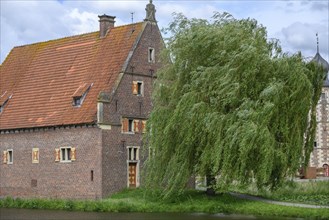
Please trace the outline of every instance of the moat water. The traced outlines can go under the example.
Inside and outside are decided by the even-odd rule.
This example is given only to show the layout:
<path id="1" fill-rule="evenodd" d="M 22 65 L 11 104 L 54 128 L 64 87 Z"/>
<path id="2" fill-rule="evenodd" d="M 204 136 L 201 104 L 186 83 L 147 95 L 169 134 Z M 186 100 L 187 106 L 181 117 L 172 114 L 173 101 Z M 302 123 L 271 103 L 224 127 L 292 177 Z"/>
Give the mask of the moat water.
<path id="1" fill-rule="evenodd" d="M 209 214 L 196 213 L 192 214 L 182 213 L 111 213 L 89 212 L 71 212 L 67 211 L 45 210 L 19 209 L 14 209 L 0 208 L 0 219 L 3 220 L 240 220 L 247 219 L 258 220 L 289 220 L 292 218 L 278 218 L 260 217 L 239 215 Z"/>

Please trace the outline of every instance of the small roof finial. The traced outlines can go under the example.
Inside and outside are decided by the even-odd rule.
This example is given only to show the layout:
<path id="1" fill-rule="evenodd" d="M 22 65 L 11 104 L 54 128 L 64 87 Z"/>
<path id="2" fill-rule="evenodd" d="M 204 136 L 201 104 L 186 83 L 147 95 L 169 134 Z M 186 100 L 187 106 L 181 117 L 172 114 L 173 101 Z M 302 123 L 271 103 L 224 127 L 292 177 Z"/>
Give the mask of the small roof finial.
<path id="1" fill-rule="evenodd" d="M 155 15 L 155 11 L 156 13 L 155 7 L 152 2 L 154 1 L 150 0 L 149 0 L 149 4 L 147 4 L 145 11 L 146 9 L 146 18 L 143 20 L 146 21 L 156 22 Z"/>
<path id="2" fill-rule="evenodd" d="M 317 53 L 319 53 L 319 42 L 318 33 L 316 33 L 317 43 Z"/>

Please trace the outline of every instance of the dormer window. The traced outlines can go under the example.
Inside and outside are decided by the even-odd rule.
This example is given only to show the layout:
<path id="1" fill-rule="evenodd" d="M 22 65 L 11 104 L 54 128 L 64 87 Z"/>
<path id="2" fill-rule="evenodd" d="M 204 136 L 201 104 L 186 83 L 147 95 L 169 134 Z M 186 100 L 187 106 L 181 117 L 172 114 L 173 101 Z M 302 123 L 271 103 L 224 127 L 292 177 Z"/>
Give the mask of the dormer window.
<path id="1" fill-rule="evenodd" d="M 80 107 L 82 104 L 89 91 L 93 84 L 92 84 L 87 87 L 85 83 L 84 85 L 79 87 L 75 92 L 73 95 L 73 100 L 72 105 L 76 107 Z"/>
<path id="2" fill-rule="evenodd" d="M 149 47 L 148 50 L 148 62 L 153 63 L 155 62 L 155 52 L 154 48 Z"/>
<path id="3" fill-rule="evenodd" d="M 1 96 L 0 99 L 0 114 L 3 112 L 5 107 L 9 101 L 12 97 L 12 95 L 6 96 L 5 95 L 5 94 Z"/>
<path id="4" fill-rule="evenodd" d="M 73 105 L 76 106 L 81 106 L 82 97 L 81 96 L 79 97 L 73 97 Z"/>

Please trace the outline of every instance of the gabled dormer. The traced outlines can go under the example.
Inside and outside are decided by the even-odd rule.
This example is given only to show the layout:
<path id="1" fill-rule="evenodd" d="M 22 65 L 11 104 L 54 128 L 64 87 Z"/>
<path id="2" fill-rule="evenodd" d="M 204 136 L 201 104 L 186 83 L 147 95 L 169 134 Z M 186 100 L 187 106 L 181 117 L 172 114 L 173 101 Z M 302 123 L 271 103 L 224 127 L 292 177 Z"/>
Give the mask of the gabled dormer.
<path id="1" fill-rule="evenodd" d="M 87 83 L 86 83 L 81 86 L 79 86 L 72 96 L 73 100 L 72 101 L 72 105 L 75 107 L 81 107 L 81 106 L 87 95 L 89 91 L 93 85 L 93 83 L 88 85 Z"/>
<path id="2" fill-rule="evenodd" d="M 11 98 L 12 98 L 12 94 L 8 94 L 7 90 L 5 93 L 0 96 L 0 115 L 4 110 L 4 109 L 8 103 Z"/>

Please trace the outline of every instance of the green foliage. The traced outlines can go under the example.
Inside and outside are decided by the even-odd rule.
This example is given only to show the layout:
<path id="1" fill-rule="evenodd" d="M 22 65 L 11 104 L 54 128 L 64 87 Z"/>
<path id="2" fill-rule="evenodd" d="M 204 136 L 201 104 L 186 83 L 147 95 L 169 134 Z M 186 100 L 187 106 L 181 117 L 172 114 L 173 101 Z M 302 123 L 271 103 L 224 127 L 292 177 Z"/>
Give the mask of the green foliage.
<path id="1" fill-rule="evenodd" d="M 212 176 L 221 176 L 217 180 L 217 188 L 224 188 L 236 181 L 245 185 L 255 180 L 258 187 L 268 186 L 274 189 L 288 176 L 294 175 L 297 169 L 308 162 L 315 134 L 315 108 L 320 95 L 323 75 L 318 66 L 312 63 L 306 64 L 300 54 L 289 56 L 282 52 L 277 40 L 268 40 L 265 28 L 252 19 L 237 20 L 228 14 L 215 14 L 213 23 L 199 19 L 188 19 L 179 13 L 166 31 L 171 32 L 172 37 L 168 39 L 167 48 L 164 52 L 164 57 L 170 57 L 173 61 L 166 64 L 158 73 L 153 96 L 154 108 L 149 120 L 147 138 L 148 144 L 155 150 L 155 155 L 150 158 L 147 164 L 147 187 L 156 191 L 162 189 L 162 198 L 167 198 L 181 194 L 191 175 Z"/>

